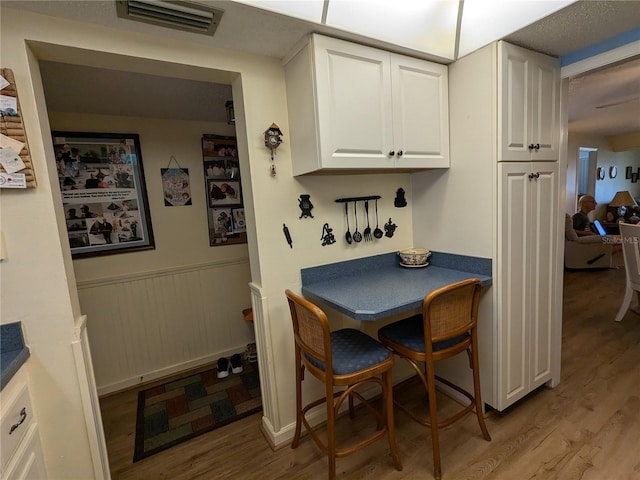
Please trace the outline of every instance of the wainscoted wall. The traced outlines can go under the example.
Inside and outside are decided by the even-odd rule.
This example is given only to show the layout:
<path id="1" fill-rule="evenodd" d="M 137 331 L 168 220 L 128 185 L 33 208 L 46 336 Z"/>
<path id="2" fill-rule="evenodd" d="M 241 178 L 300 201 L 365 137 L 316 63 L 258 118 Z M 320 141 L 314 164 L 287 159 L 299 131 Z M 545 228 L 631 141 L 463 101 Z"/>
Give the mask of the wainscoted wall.
<path id="1" fill-rule="evenodd" d="M 86 314 L 98 394 L 103 395 L 181 371 L 215 361 L 222 356 L 245 352 L 247 343 L 255 341 L 252 322 L 244 322 L 241 311 L 251 305 L 248 258 L 241 258 L 111 277 L 77 283 L 82 312 Z"/>

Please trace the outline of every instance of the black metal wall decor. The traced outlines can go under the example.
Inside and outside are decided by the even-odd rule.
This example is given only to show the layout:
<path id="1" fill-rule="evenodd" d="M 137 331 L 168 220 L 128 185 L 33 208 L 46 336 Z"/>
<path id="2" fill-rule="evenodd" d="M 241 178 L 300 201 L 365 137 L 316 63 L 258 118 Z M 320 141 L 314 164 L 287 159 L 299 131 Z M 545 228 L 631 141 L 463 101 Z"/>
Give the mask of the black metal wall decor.
<path id="1" fill-rule="evenodd" d="M 286 240 L 290 247 L 290 248 L 294 248 L 292 246 L 292 239 L 288 228 L 285 223 L 284 225 L 283 223 L 283 232 Z"/>
<path id="2" fill-rule="evenodd" d="M 299 218 L 308 218 L 306 217 L 314 218 L 311 211 L 314 207 L 310 200 L 310 195 L 306 194 L 301 194 L 299 200 L 299 206 L 301 210 L 301 214 Z"/>
<path id="3" fill-rule="evenodd" d="M 398 208 L 401 208 L 407 206 L 407 202 L 405 198 L 405 193 L 404 189 L 400 188 L 396 191 L 396 197 L 394 200 L 394 206 Z"/>
<path id="4" fill-rule="evenodd" d="M 339 198 L 335 200 L 336 203 L 345 203 L 345 213 L 347 229 L 345 236 L 345 240 L 349 245 L 353 242 L 360 243 L 363 239 L 366 241 L 370 241 L 382 238 L 384 232 L 379 228 L 378 213 L 378 200 L 382 198 L 380 195 L 371 195 L 369 196 Z M 363 202 L 367 220 L 367 226 L 361 233 L 358 229 L 358 221 L 357 206 L 358 202 Z M 375 201 L 375 211 L 376 227 L 372 233 L 369 218 L 369 201 L 371 200 Z M 349 216 L 349 211 L 348 204 L 353 202 L 354 211 L 355 229 L 352 235 L 350 231 Z"/>
<path id="5" fill-rule="evenodd" d="M 334 236 L 332 233 L 333 229 L 329 227 L 328 223 L 324 223 L 323 230 L 321 238 L 322 242 L 322 246 L 330 245 L 335 243 L 336 241 Z"/>
<path id="6" fill-rule="evenodd" d="M 384 225 L 385 235 L 385 236 L 389 238 L 393 237 L 394 234 L 397 227 L 397 225 L 392 222 L 391 218 L 389 218 L 389 221 Z"/>

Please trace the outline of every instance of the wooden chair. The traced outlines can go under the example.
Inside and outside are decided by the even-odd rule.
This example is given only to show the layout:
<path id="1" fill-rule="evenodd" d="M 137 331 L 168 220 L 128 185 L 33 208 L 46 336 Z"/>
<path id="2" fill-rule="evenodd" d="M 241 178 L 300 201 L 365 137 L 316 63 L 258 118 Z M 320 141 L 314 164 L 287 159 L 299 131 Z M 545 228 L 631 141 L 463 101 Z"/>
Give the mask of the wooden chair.
<path id="1" fill-rule="evenodd" d="M 292 446 L 294 450 L 299 444 L 302 424 L 322 452 L 329 456 L 329 479 L 336 479 L 336 458 L 345 456 L 387 435 L 393 462 L 397 470 L 403 469 L 396 446 L 393 413 L 392 379 L 393 355 L 373 338 L 356 329 L 343 329 L 331 332 L 326 315 L 319 307 L 286 289 L 294 329 L 296 373 L 296 426 Z M 374 413 L 378 424 L 375 433 L 341 448 L 336 445 L 335 424 L 341 405 L 348 398 L 349 416 L 354 417 L 354 397 Z M 302 383 L 306 370 L 326 384 L 325 397 L 302 406 Z M 306 418 L 307 411 L 326 402 L 326 421 L 327 441 L 323 442 Z M 354 389 L 371 383 L 381 386 L 381 410 L 377 408 Z"/>
<path id="2" fill-rule="evenodd" d="M 491 440 L 483 418 L 483 405 L 481 398 L 477 344 L 477 319 L 480 289 L 479 279 L 470 279 L 443 287 L 428 294 L 423 301 L 423 313 L 388 325 L 379 330 L 378 335 L 380 341 L 398 355 L 408 361 L 418 374 L 428 395 L 429 405 L 429 419 L 396 402 L 397 406 L 417 422 L 431 429 L 435 479 L 439 480 L 441 476 L 441 467 L 438 429 L 450 425 L 475 409 L 477 417 L 484 439 Z M 434 374 L 434 363 L 463 352 L 467 352 L 469 359 L 469 365 L 473 373 L 474 394 Z M 470 402 L 465 407 L 446 419 L 438 421 L 436 394 L 436 380 L 467 397 Z"/>
<path id="3" fill-rule="evenodd" d="M 621 321 L 629 309 L 634 291 L 640 304 L 640 295 L 637 294 L 640 290 L 640 225 L 626 224 L 620 223 L 620 230 L 626 275 L 626 285 L 625 292 L 621 306 L 615 318 L 615 321 Z"/>

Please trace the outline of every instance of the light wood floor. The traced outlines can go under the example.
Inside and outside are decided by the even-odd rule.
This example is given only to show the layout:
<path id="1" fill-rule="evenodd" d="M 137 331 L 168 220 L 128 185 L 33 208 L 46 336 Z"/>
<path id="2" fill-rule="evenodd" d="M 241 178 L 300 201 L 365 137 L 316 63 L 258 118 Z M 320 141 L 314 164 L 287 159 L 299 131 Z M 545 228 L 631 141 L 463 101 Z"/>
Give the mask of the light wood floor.
<path id="1" fill-rule="evenodd" d="M 621 323 L 612 322 L 624 291 L 624 273 L 622 269 L 565 273 L 562 366 L 562 381 L 555 389 L 542 388 L 506 411 L 489 415 L 487 423 L 493 441 L 484 442 L 474 416 L 469 416 L 441 432 L 443 479 L 545 480 L 550 479 L 615 480 L 640 479 L 640 316 L 630 311 Z M 309 438 L 304 438 L 296 450 L 285 447 L 275 451 L 269 448 L 259 429 L 260 413 L 252 416 L 132 464 L 137 391 L 131 391 L 103 398 L 101 404 L 113 479 L 326 479 L 327 461 Z M 430 434 L 398 411 L 396 417 L 397 438 L 404 468 L 400 473 L 393 468 L 386 442 L 380 441 L 353 455 L 338 460 L 338 477 L 344 479 L 398 479 L 433 478 Z M 395 394 L 398 398 L 421 403 L 422 396 L 412 395 L 417 389 L 406 388 Z M 348 426 L 340 435 L 345 436 L 362 427 L 359 422 L 361 415 L 355 421 L 343 420 Z"/>

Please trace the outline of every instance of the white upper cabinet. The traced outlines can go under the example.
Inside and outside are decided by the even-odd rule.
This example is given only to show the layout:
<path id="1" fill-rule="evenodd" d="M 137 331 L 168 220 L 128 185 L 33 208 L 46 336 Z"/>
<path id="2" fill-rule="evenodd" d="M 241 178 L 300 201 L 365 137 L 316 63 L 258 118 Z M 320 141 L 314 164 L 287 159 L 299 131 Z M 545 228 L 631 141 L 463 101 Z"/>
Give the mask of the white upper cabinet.
<path id="1" fill-rule="evenodd" d="M 498 49 L 498 129 L 499 161 L 553 161 L 558 159 L 559 137 L 560 128 L 559 121 L 559 107 L 560 67 L 558 59 L 520 48 L 504 42 L 499 42 Z"/>
<path id="2" fill-rule="evenodd" d="M 430 168 L 445 168 L 449 166 L 448 95 L 447 67 L 433 63 L 327 37 L 312 35 L 310 40 L 285 64 L 292 158 L 294 176 L 316 172 L 376 170 L 414 170 Z"/>

